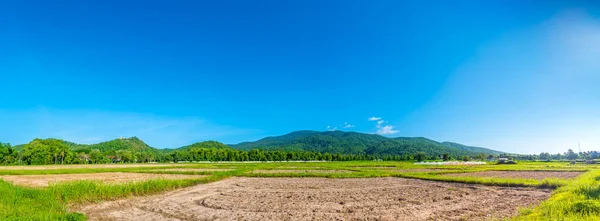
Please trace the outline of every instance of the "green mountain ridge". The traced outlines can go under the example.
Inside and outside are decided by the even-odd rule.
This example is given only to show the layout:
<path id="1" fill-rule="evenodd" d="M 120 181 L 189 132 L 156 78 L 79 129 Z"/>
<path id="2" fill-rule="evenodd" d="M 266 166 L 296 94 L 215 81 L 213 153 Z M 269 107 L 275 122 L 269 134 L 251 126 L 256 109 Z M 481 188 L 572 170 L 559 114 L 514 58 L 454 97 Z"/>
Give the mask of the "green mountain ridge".
<path id="1" fill-rule="evenodd" d="M 127 150 L 131 151 L 148 152 L 154 152 L 159 150 L 159 149 L 151 147 L 140 139 L 136 137 L 129 138 L 119 138 L 108 141 L 102 142 L 95 144 L 80 144 L 60 139 L 51 138 L 43 139 L 36 138 L 32 142 L 36 140 L 56 140 L 62 143 L 67 146 L 71 150 L 78 152 L 83 152 L 88 153 L 94 150 L 98 150 L 104 152 L 111 152 Z M 18 151 L 23 151 L 28 144 L 23 144 L 19 145 L 13 146 L 14 149 Z"/>
<path id="2" fill-rule="evenodd" d="M 136 137 L 132 137 L 130 138 L 120 138 L 116 139 L 95 144 L 78 144 L 66 141 L 62 141 L 68 144 L 72 150 L 76 151 L 80 151 L 87 152 L 87 150 L 98 150 L 102 152 L 113 153 L 120 151 L 144 152 L 149 153 L 154 153 L 159 152 L 159 150 L 150 146 L 143 141 Z"/>
<path id="3" fill-rule="evenodd" d="M 231 149 L 231 147 L 220 142 L 216 141 L 203 141 L 201 142 L 197 142 L 190 145 L 185 146 L 173 149 L 160 149 L 163 150 L 168 150 L 166 151 L 173 150 L 187 150 L 195 148 L 200 148 L 219 149 Z"/>
<path id="4" fill-rule="evenodd" d="M 486 154 L 487 155 L 491 154 L 498 155 L 504 153 L 502 152 L 480 147 L 476 147 L 450 142 L 439 142 L 421 137 L 406 137 L 388 138 L 380 135 L 359 133 L 355 132 L 332 131 L 322 132 L 321 131 L 298 131 L 279 136 L 268 137 L 252 142 L 245 142 L 229 146 L 239 149 L 248 150 L 255 148 L 269 150 L 279 150 L 310 151 L 326 153 L 359 154 L 384 155 L 402 155 L 413 154 L 419 152 L 424 152 L 429 155 L 438 155 L 447 154 L 455 156 Z"/>
<path id="5" fill-rule="evenodd" d="M 404 137 L 390 138 L 375 134 L 369 134 L 354 132 L 332 131 L 318 132 L 320 131 L 301 130 L 278 136 L 267 137 L 253 142 L 243 142 L 238 144 L 226 145 L 217 141 L 207 141 L 199 142 L 173 149 L 161 149 L 152 147 L 137 137 L 125 138 L 120 138 L 95 144 L 82 144 L 56 139 L 47 139 L 61 142 L 74 152 L 82 152 L 88 154 L 95 150 L 105 153 L 107 156 L 118 155 L 123 152 L 142 153 L 152 156 L 157 156 L 175 151 L 184 151 L 196 148 L 215 149 L 235 149 L 247 151 L 254 149 L 289 151 L 303 151 L 336 154 L 351 154 L 358 155 L 362 154 L 373 155 L 412 155 L 418 152 L 423 152 L 430 156 L 448 154 L 452 156 L 472 156 L 480 154 L 493 155 L 503 154 L 503 152 L 480 147 L 474 147 L 452 142 L 439 142 L 422 137 Z M 13 146 L 16 151 L 23 151 L 28 144 Z"/>

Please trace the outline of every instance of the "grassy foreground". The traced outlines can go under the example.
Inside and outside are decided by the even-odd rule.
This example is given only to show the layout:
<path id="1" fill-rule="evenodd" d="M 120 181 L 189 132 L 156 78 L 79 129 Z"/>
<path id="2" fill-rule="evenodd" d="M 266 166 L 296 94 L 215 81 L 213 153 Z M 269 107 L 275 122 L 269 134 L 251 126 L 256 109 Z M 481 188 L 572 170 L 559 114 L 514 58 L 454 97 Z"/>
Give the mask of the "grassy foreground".
<path id="1" fill-rule="evenodd" d="M 47 188 L 32 188 L 15 186 L 0 179 L 0 211 L 0 220 L 87 220 L 86 216 L 82 214 L 74 212 L 68 212 L 68 204 L 106 200 L 150 194 L 189 186 L 210 181 L 206 179 L 168 180 L 156 179 L 141 182 L 122 184 L 105 184 L 101 182 L 89 181 L 78 181 L 61 184 L 52 185 Z"/>
<path id="2" fill-rule="evenodd" d="M 600 220 L 600 170 L 595 170 L 582 175 L 577 179 L 555 190 L 551 198 L 532 209 L 523 209 L 520 216 L 516 217 L 515 220 L 583 220 Z"/>
<path id="3" fill-rule="evenodd" d="M 415 165 L 407 162 L 287 162 L 265 163 L 212 163 L 180 164 L 167 166 L 120 168 L 73 168 L 20 170 L 8 168 L 0 168 L 0 175 L 67 174 L 113 172 L 163 173 L 174 174 L 209 175 L 203 178 L 179 180 L 158 179 L 132 183 L 108 184 L 97 181 L 78 181 L 54 184 L 44 188 L 36 188 L 16 186 L 0 180 L 0 220 L 86 220 L 87 216 L 70 210 L 71 206 L 92 202 L 152 194 L 219 180 L 233 176 L 264 177 L 314 177 L 337 178 L 396 177 L 502 186 L 523 186 L 543 188 L 557 188 L 550 199 L 533 208 L 522 209 L 520 215 L 514 220 L 600 220 L 600 169 L 598 165 L 569 165 L 565 163 L 522 163 L 515 165 L 440 166 Z M 554 179 L 535 180 L 531 179 L 469 177 L 459 177 L 443 176 L 446 174 L 484 171 L 497 170 L 516 171 L 520 170 L 553 171 L 590 171 L 573 180 Z M 230 169 L 227 171 L 163 170 L 164 169 Z M 276 173 L 259 172 L 270 170 L 281 170 L 290 172 Z"/>

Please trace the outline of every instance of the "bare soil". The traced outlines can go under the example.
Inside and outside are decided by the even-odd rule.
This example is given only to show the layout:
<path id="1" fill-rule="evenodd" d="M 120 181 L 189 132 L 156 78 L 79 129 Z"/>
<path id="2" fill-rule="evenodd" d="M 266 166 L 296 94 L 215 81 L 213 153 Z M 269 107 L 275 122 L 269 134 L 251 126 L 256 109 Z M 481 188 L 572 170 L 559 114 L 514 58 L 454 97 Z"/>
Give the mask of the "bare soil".
<path id="1" fill-rule="evenodd" d="M 178 166 L 182 166 L 177 164 L 149 164 L 93 164 L 71 165 L 54 165 L 32 166 L 0 166 L 0 170 L 41 170 L 62 169 L 74 169 L 97 168 L 125 168 L 148 167 L 163 167 Z"/>
<path id="2" fill-rule="evenodd" d="M 412 172 L 438 172 L 446 170 L 444 169 L 431 168 L 427 169 L 423 168 L 420 168 L 416 169 L 410 169 L 392 170 L 386 170 L 384 171 L 399 172 L 403 173 Z"/>
<path id="3" fill-rule="evenodd" d="M 234 169 L 211 168 L 171 168 L 169 169 L 162 169 L 150 170 L 153 171 L 167 171 L 186 172 L 217 172 L 230 171 Z"/>
<path id="4" fill-rule="evenodd" d="M 490 220 L 506 218 L 517 214 L 517 208 L 535 205 L 551 196 L 550 190 L 526 188 L 509 188 L 397 178 L 373 178 L 339 179 L 315 178 L 244 178 L 240 177 L 207 184 L 199 185 L 159 195 L 114 201 L 88 205 L 77 209 L 89 216 L 90 220 L 141 220 L 145 221 L 164 220 L 462 220 Z"/>
<path id="5" fill-rule="evenodd" d="M 542 180 L 548 178 L 573 179 L 585 172 L 576 172 L 566 171 L 562 172 L 558 171 L 482 171 L 484 172 L 461 173 L 449 174 L 444 175 L 446 176 L 463 177 L 482 177 L 505 178 L 520 178 Z"/>
<path id="6" fill-rule="evenodd" d="M 18 185 L 34 187 L 44 187 L 53 183 L 74 181 L 83 180 L 97 180 L 109 183 L 119 183 L 143 181 L 150 179 L 183 179 L 200 178 L 205 176 L 197 175 L 165 174 L 135 173 L 128 173 L 115 172 L 111 173 L 103 173 L 81 174 L 67 174 L 45 175 L 12 175 L 0 176 L 0 178 L 13 183 L 13 184 Z"/>
<path id="7" fill-rule="evenodd" d="M 254 173 L 265 173 L 269 174 L 282 173 L 350 173 L 354 171 L 344 170 L 255 170 L 251 172 Z"/>
<path id="8" fill-rule="evenodd" d="M 448 168 L 406 168 L 388 167 L 358 167 L 356 168 L 365 169 L 377 169 L 378 171 L 391 172 L 399 172 L 403 173 L 410 172 L 435 172 L 446 171 L 450 169 Z"/>

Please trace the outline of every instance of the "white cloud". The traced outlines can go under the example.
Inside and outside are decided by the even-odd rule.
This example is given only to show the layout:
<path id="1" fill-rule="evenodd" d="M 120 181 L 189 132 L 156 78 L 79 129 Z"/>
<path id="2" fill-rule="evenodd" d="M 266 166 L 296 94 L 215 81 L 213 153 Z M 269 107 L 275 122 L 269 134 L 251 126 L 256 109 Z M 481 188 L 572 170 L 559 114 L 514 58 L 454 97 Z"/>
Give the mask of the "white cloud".
<path id="1" fill-rule="evenodd" d="M 343 126 L 343 128 L 352 128 L 356 126 L 354 125 L 348 124 L 348 122 L 345 122 Z"/>
<path id="2" fill-rule="evenodd" d="M 368 119 L 370 120 L 368 121 L 377 121 L 376 127 L 377 129 L 376 134 L 383 135 L 388 135 L 398 133 L 399 131 L 394 129 L 394 127 L 390 125 L 383 125 L 387 122 L 380 117 L 372 117 Z"/>
<path id="3" fill-rule="evenodd" d="M 335 126 L 327 126 L 327 130 L 330 131 L 335 131 L 339 129 L 337 128 L 345 128 L 343 129 L 353 128 L 356 126 L 348 123 L 349 122 L 344 122 L 344 124 L 342 124 Z"/>
<path id="4" fill-rule="evenodd" d="M 398 130 L 394 130 L 393 126 L 388 125 L 379 128 L 376 133 L 382 135 L 387 135 L 394 134 L 399 132 Z"/>

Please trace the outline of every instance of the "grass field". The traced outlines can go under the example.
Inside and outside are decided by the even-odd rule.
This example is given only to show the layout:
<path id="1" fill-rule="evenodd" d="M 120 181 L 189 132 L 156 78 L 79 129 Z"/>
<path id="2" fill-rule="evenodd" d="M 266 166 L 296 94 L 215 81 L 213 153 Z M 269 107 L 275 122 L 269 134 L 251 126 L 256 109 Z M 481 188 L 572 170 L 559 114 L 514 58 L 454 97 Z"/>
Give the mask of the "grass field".
<path id="1" fill-rule="evenodd" d="M 144 166 L 129 165 L 121 168 L 97 166 L 83 167 L 60 166 L 44 167 L 0 167 L 0 177 L 7 175 L 77 174 L 122 172 L 169 174 L 206 175 L 200 178 L 170 180 L 166 179 L 153 179 L 135 182 L 117 183 L 108 183 L 87 180 L 53 183 L 46 187 L 31 187 L 17 186 L 0 179 L 0 220 L 87 220 L 86 216 L 71 209 L 94 202 L 153 194 L 199 184 L 217 181 L 230 177 L 307 177 L 352 178 L 398 177 L 459 183 L 465 183 L 498 186 L 546 188 L 556 189 L 548 200 L 533 208 L 522 208 L 515 220 L 600 220 L 600 169 L 599 165 L 572 165 L 562 162 L 523 162 L 513 165 L 432 166 L 428 165 L 414 165 L 408 162 L 274 162 L 272 163 L 197 163 Z M 583 174 L 573 179 L 548 178 L 542 179 L 465 176 L 445 176 L 454 173 L 482 172 L 480 171 L 579 171 Z"/>

